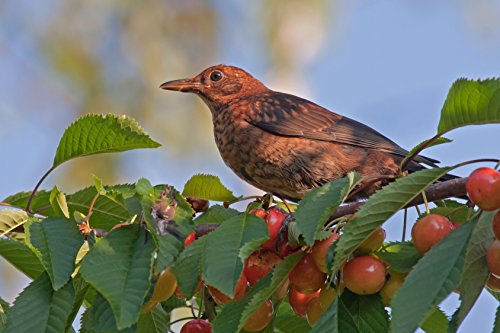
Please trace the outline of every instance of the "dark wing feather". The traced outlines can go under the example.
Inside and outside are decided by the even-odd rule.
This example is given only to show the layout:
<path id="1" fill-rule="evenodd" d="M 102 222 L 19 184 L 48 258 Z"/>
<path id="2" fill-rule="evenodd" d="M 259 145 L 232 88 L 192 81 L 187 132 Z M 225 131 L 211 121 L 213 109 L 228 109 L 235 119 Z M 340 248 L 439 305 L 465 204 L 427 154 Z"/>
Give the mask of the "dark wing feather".
<path id="1" fill-rule="evenodd" d="M 277 92 L 269 92 L 255 98 L 251 104 L 247 121 L 253 125 L 271 133 L 283 136 L 302 137 L 317 140 L 334 142 L 383 151 L 404 157 L 408 152 L 386 137 L 369 127 L 352 119 L 334 113 L 314 103 L 296 96 Z M 426 157 L 418 156 L 414 161 L 431 164 L 439 162 Z"/>

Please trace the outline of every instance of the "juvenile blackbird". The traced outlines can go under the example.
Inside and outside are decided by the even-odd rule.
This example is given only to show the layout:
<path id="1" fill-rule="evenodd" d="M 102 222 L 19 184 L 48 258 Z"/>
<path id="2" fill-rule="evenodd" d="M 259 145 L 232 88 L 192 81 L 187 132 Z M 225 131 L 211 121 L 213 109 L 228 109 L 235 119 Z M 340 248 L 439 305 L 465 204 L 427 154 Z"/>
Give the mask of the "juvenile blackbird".
<path id="1" fill-rule="evenodd" d="M 286 199 L 298 200 L 311 189 L 344 176 L 349 172 L 355 170 L 365 179 L 382 176 L 395 176 L 398 172 L 399 164 L 408 152 L 391 140 L 366 125 L 328 110 L 308 100 L 292 95 L 271 90 L 244 70 L 233 66 L 217 65 L 206 69 L 194 77 L 166 82 L 161 85 L 161 89 L 193 93 L 201 97 L 208 106 L 212 114 L 216 144 L 224 161 L 239 177 L 258 188 Z M 420 163 L 432 165 L 438 161 L 418 155 L 408 166 L 408 171 L 415 171 L 424 168 Z M 358 198 L 367 197 L 381 187 L 386 182 L 378 181 L 365 187 L 357 194 Z"/>

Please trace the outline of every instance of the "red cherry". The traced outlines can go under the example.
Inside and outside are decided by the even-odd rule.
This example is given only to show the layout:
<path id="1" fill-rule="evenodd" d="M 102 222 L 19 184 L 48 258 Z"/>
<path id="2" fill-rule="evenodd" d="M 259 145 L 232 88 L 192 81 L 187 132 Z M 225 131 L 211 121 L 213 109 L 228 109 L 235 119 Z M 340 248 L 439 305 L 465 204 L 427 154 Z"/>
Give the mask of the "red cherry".
<path id="1" fill-rule="evenodd" d="M 486 255 L 487 264 L 490 272 L 497 277 L 500 278 L 500 242 L 499 240 L 495 240 L 491 245 Z"/>
<path id="2" fill-rule="evenodd" d="M 320 241 L 316 241 L 312 248 L 312 256 L 315 263 L 319 270 L 324 273 L 328 273 L 326 258 L 329 248 L 340 236 L 337 232 L 333 232 L 329 237 L 325 239 Z"/>
<path id="3" fill-rule="evenodd" d="M 494 234 L 497 240 L 500 240 L 500 209 L 495 215 L 493 219 L 493 228 Z"/>
<path id="4" fill-rule="evenodd" d="M 323 285 L 326 279 L 327 275 L 319 270 L 315 263 L 311 254 L 305 254 L 289 274 L 290 284 L 293 288 L 303 293 L 307 293 L 308 294 L 313 293 L 320 289 Z"/>
<path id="5" fill-rule="evenodd" d="M 490 274 L 486 284 L 487 287 L 496 292 L 500 292 L 500 278 L 499 278 L 492 274 Z"/>
<path id="6" fill-rule="evenodd" d="M 319 290 L 314 293 L 310 294 L 305 294 L 300 292 L 293 288 L 290 288 L 288 296 L 289 302 L 293 310 L 297 315 L 302 317 L 306 316 L 308 302 L 315 298 L 319 298 L 320 292 Z"/>
<path id="7" fill-rule="evenodd" d="M 271 300 L 267 300 L 259 306 L 252 314 L 248 319 L 245 324 L 243 328 L 245 331 L 252 332 L 257 332 L 262 330 L 269 324 L 273 317 L 274 313 L 274 309 Z"/>
<path id="8" fill-rule="evenodd" d="M 473 203 L 483 210 L 490 211 L 500 208 L 500 174 L 497 170 L 490 168 L 483 167 L 475 170 L 469 176 L 466 183 L 466 189 L 469 197 Z"/>
<path id="9" fill-rule="evenodd" d="M 266 222 L 270 237 L 263 245 L 262 243 L 262 248 L 274 251 L 276 246 L 276 242 L 279 232 L 284 221 L 286 217 L 283 213 L 276 209 L 271 209 L 268 213 L 265 222 Z"/>
<path id="10" fill-rule="evenodd" d="M 196 233 L 194 232 L 192 232 L 188 234 L 184 241 L 184 245 L 185 247 L 192 243 L 196 240 Z"/>
<path id="11" fill-rule="evenodd" d="M 206 320 L 200 319 L 194 319 L 184 324 L 180 332 L 181 333 L 212 333 L 212 327 L 211 323 Z"/>
<path id="12" fill-rule="evenodd" d="M 262 250 L 253 253 L 245 262 L 244 270 L 244 274 L 247 278 L 248 282 L 251 286 L 253 285 L 262 278 L 270 272 L 282 259 L 278 255 L 273 252 L 266 250 Z"/>
<path id="13" fill-rule="evenodd" d="M 445 217 L 437 214 L 430 214 L 423 217 L 415 223 L 412 229 L 412 241 L 417 251 L 423 254 L 427 252 L 433 246 L 443 239 L 446 236 L 456 227 Z"/>
<path id="14" fill-rule="evenodd" d="M 207 285 L 207 288 L 212 296 L 216 303 L 220 305 L 226 304 L 234 300 L 242 299 L 246 293 L 247 289 L 247 282 L 246 275 L 242 274 L 236 286 L 234 293 L 234 297 L 231 298 L 212 286 Z"/>
<path id="15" fill-rule="evenodd" d="M 253 208 L 249 213 L 258 217 L 262 219 L 263 220 L 265 220 L 267 216 L 267 212 L 264 209 L 260 208 Z"/>
<path id="16" fill-rule="evenodd" d="M 287 243 L 285 243 L 281 250 L 280 257 L 283 258 L 284 258 L 289 255 L 295 253 L 301 249 L 301 245 L 300 247 L 299 245 L 293 246 Z"/>
<path id="17" fill-rule="evenodd" d="M 374 257 L 369 255 L 356 257 L 348 261 L 344 266 L 342 272 L 345 285 L 350 291 L 359 295 L 367 295 L 374 294 L 381 290 L 385 283 L 386 273 L 385 267 L 379 260 Z"/>

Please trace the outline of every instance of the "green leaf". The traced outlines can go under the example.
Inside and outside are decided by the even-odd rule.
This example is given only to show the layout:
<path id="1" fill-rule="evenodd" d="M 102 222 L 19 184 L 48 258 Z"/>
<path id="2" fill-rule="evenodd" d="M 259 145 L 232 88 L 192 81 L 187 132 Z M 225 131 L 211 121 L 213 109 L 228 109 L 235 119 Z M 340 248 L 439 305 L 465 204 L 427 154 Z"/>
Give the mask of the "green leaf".
<path id="1" fill-rule="evenodd" d="M 470 212 L 470 208 L 463 204 L 453 201 L 449 200 L 445 200 L 441 201 L 447 206 L 440 206 L 430 209 L 430 213 L 446 216 L 450 221 L 464 223 L 467 221 Z"/>
<path id="2" fill-rule="evenodd" d="M 310 333 L 321 333 L 325 332 L 334 333 L 342 332 L 357 333 L 362 333 L 355 322 L 353 316 L 342 301 L 340 297 L 337 297 L 334 301 L 321 317 L 318 320 L 313 327 Z"/>
<path id="3" fill-rule="evenodd" d="M 192 296 L 199 283 L 204 263 L 205 248 L 206 240 L 208 235 L 205 235 L 186 247 L 179 256 L 174 265 L 172 270 L 177 279 L 181 292 L 189 298 Z"/>
<path id="4" fill-rule="evenodd" d="M 496 123 L 500 122 L 500 79 L 494 78 L 495 79 L 477 80 L 460 79 L 454 82 L 449 91 L 443 107 L 441 111 L 441 116 L 438 128 L 438 133 L 443 133 L 462 126 L 490 123 Z"/>
<path id="5" fill-rule="evenodd" d="M 29 217 L 25 211 L 14 209 L 2 209 L 0 212 L 0 237 L 6 234 L 16 239 L 23 240 L 24 238 L 24 233 L 13 232 L 13 230 L 27 222 Z"/>
<path id="6" fill-rule="evenodd" d="M 232 201 L 237 199 L 230 190 L 225 187 L 217 176 L 204 174 L 198 174 L 191 177 L 187 182 L 184 187 L 182 194 L 183 196 L 215 201 Z"/>
<path id="7" fill-rule="evenodd" d="M 365 296 L 356 295 L 346 290 L 342 295 L 341 300 L 345 305 L 349 313 L 360 332 L 367 333 L 376 333 L 389 332 L 389 317 L 381 298 L 378 294 Z"/>
<path id="8" fill-rule="evenodd" d="M 6 324 L 7 322 L 7 316 L 9 312 L 10 308 L 10 305 L 0 297 L 0 332 L 3 332 Z"/>
<path id="9" fill-rule="evenodd" d="M 447 317 L 441 309 L 437 306 L 433 306 L 421 326 L 422 330 L 426 333 L 446 333 L 448 330 L 449 321 Z"/>
<path id="10" fill-rule="evenodd" d="M 44 270 L 43 266 L 38 258 L 26 244 L 18 241 L 0 238 L 0 255 L 18 269 L 29 277 L 33 279 L 40 275 Z"/>
<path id="11" fill-rule="evenodd" d="M 84 241 L 81 233 L 78 229 L 73 221 L 60 217 L 48 218 L 40 222 L 33 222 L 29 224 L 27 231 L 27 240 L 31 245 L 33 250 L 46 270 L 52 282 L 53 289 L 57 290 L 66 284 L 75 268 L 75 262 L 76 256 Z"/>
<path id="12" fill-rule="evenodd" d="M 49 200 L 52 207 L 56 213 L 57 215 L 62 216 L 69 218 L 69 212 L 65 194 L 59 191 L 59 190 L 56 185 L 54 187 L 50 194 Z"/>
<path id="13" fill-rule="evenodd" d="M 92 173 L 92 177 L 94 182 L 94 186 L 96 189 L 97 193 L 98 193 L 101 195 L 106 195 L 106 191 L 107 192 L 103 184 L 102 179 L 93 174 Z"/>
<path id="14" fill-rule="evenodd" d="M 97 293 L 90 307 L 87 308 L 84 313 L 81 320 L 81 333 L 135 333 L 136 331 L 135 326 L 121 330 L 117 328 L 115 319 L 111 307 L 104 297 L 101 294 Z"/>
<path id="15" fill-rule="evenodd" d="M 489 276 L 489 271 L 485 257 L 488 250 L 494 239 L 492 227 L 492 222 L 495 212 L 483 212 L 472 232 L 469 243 L 466 250 L 464 268 L 461 281 L 458 287 L 460 291 L 460 298 L 461 302 L 460 306 L 454 314 L 451 321 L 450 328 L 450 332 L 456 332 L 458 328 L 474 305 L 477 299 L 480 295 Z"/>
<path id="16" fill-rule="evenodd" d="M 472 221 L 454 230 L 424 255 L 414 267 L 406 279 L 403 285 L 395 295 L 391 303 L 392 309 L 392 331 L 401 333 L 410 332 L 414 332 L 423 321 L 430 308 L 438 304 L 450 293 L 458 286 L 464 266 L 464 256 L 467 245 L 475 223 L 476 222 Z"/>
<path id="17" fill-rule="evenodd" d="M 110 304 L 119 329 L 128 328 L 138 320 L 140 308 L 149 288 L 153 257 L 154 243 L 144 230 L 137 225 L 129 225 L 113 230 L 96 244 L 83 259 L 80 269 L 80 273 L 86 281 L 99 291 Z"/>
<path id="18" fill-rule="evenodd" d="M 152 140 L 137 123 L 136 121 L 131 118 L 124 115 L 120 116 L 109 114 L 105 115 L 99 114 L 89 114 L 83 116 L 77 120 L 66 129 L 59 143 L 54 160 L 53 168 L 68 160 L 78 157 L 104 153 L 118 152 L 141 148 L 153 148 L 160 147 L 160 144 Z"/>
<path id="19" fill-rule="evenodd" d="M 181 251 L 183 247 L 183 243 L 172 235 L 167 233 L 166 235 L 158 236 L 158 249 L 156 267 L 156 271 L 160 272 L 167 267 L 171 266 Z"/>
<path id="20" fill-rule="evenodd" d="M 241 214 L 228 220 L 206 236 L 202 237 L 185 249 L 175 264 L 173 271 L 178 278 L 181 290 L 184 294 L 189 295 L 196 287 L 200 272 L 205 283 L 216 288 L 232 298 L 238 280 L 242 274 L 244 260 L 262 244 L 269 236 L 267 227 L 261 219 L 249 214 Z"/>
<path id="21" fill-rule="evenodd" d="M 392 242 L 385 244 L 381 250 L 377 254 L 383 261 L 387 263 L 392 270 L 402 273 L 409 272 L 418 261 L 421 257 L 421 254 L 416 250 L 411 241 L 407 241 L 405 242 Z"/>
<path id="22" fill-rule="evenodd" d="M 497 333 L 500 332 L 500 304 L 497 308 L 495 317 L 494 326 L 492 331 L 493 333 Z"/>
<path id="23" fill-rule="evenodd" d="M 318 188 L 314 188 L 306 194 L 300 202 L 294 214 L 297 225 L 303 236 L 306 243 L 312 245 L 318 237 L 325 224 L 333 213 L 343 201 L 352 188 L 359 183 L 359 176 L 354 173 L 349 173 L 347 177 L 342 178 L 326 184 Z"/>
<path id="24" fill-rule="evenodd" d="M 253 215 L 245 214 L 241 214 L 230 219 L 221 225 L 214 231 L 208 234 L 205 243 L 205 253 L 204 257 L 205 261 L 203 267 L 202 276 L 205 283 L 214 287 L 230 297 L 234 296 L 234 290 L 241 274 L 243 269 L 243 263 L 250 254 L 259 249 L 260 245 L 268 239 L 269 235 L 267 227 L 262 220 Z"/>
<path id="25" fill-rule="evenodd" d="M 130 214 L 127 210 L 128 201 L 135 199 L 132 197 L 136 194 L 134 185 L 128 184 L 119 184 L 111 186 L 105 186 L 105 190 L 121 194 L 125 202 L 119 202 L 111 196 L 109 198 L 104 196 L 99 197 L 93 210 L 94 227 L 104 228 L 100 225 L 111 227 L 130 218 Z M 76 211 L 83 212 L 87 212 L 93 199 L 97 192 L 95 187 L 88 187 L 72 194 L 67 195 L 67 203 L 71 215 Z M 43 190 L 39 190 L 36 194 L 30 207 L 34 211 L 46 216 L 57 216 L 50 203 L 50 192 Z M 3 201 L 10 204 L 15 207 L 23 209 L 26 207 L 31 192 L 20 192 L 4 199 Z M 122 207 L 114 207 L 118 205 Z"/>
<path id="26" fill-rule="evenodd" d="M 202 214 L 194 220 L 195 225 L 214 224 L 220 224 L 224 222 L 230 218 L 235 216 L 239 214 L 237 210 L 230 208 L 225 208 L 220 205 L 214 205 L 209 207 L 207 211 Z"/>
<path id="27" fill-rule="evenodd" d="M 34 211 L 42 213 L 40 209 L 43 208 L 43 213 L 46 216 L 54 215 L 55 213 L 53 211 L 49 200 L 51 192 L 44 190 L 38 190 L 36 194 L 33 199 L 30 207 Z M 11 205 L 18 208 L 23 209 L 26 207 L 27 203 L 32 192 L 30 191 L 23 191 L 9 196 L 2 201 Z"/>
<path id="28" fill-rule="evenodd" d="M 28 332 L 32 333 L 57 332 L 65 332 L 71 326 L 73 309 L 75 306 L 76 295 L 74 287 L 72 283 L 68 283 L 57 291 L 52 290 L 50 279 L 47 274 L 42 274 L 37 278 L 18 296 L 9 312 L 7 324 L 4 333 L 9 333 Z"/>
<path id="29" fill-rule="evenodd" d="M 300 317 L 294 313 L 288 303 L 283 303 L 278 309 L 274 321 L 274 327 L 278 332 L 283 333 L 306 333 L 310 332 L 311 328 L 307 322 L 305 318 Z"/>
<path id="30" fill-rule="evenodd" d="M 404 207 L 428 186 L 448 172 L 452 168 L 434 168 L 418 171 L 407 176 L 400 178 L 384 187 L 369 198 L 361 207 L 356 214 L 356 217 L 343 228 L 343 234 L 335 244 L 335 252 L 333 267 L 335 271 L 339 269 L 341 265 L 363 241 L 369 237 L 377 227 L 381 225 L 397 212 Z"/>
<path id="31" fill-rule="evenodd" d="M 410 150 L 400 164 L 401 165 L 405 164 L 407 159 L 411 156 L 415 154 L 416 151 L 420 150 L 422 146 L 426 145 L 432 139 L 428 139 L 421 142 Z M 439 145 L 452 142 L 452 140 L 442 137 L 438 137 L 438 138 L 432 141 L 426 148 L 428 148 Z M 430 165 L 435 166 L 434 163 L 425 163 Z"/>
<path id="32" fill-rule="evenodd" d="M 125 202 L 122 196 L 101 195 L 96 199 L 92 208 L 92 214 L 90 218 L 90 223 L 92 227 L 99 228 L 107 230 L 111 229 L 114 225 L 124 222 L 132 217 L 128 210 Z M 88 212 L 93 201 L 97 193 L 96 187 L 89 187 L 67 196 L 67 198 L 70 214 L 73 215 L 75 211 Z M 113 191 L 112 190 L 108 190 L 108 194 Z"/>
<path id="33" fill-rule="evenodd" d="M 162 307 L 158 304 L 154 309 L 146 314 L 140 316 L 139 320 L 137 324 L 137 328 L 136 333 L 163 333 L 167 332 L 167 327 L 168 329 L 170 323 L 169 316 Z"/>
<path id="34" fill-rule="evenodd" d="M 256 283 L 242 299 L 226 304 L 213 322 L 213 331 L 216 333 L 230 333 L 239 332 L 252 313 L 266 300 L 272 296 L 281 285 L 291 271 L 302 257 L 303 253 L 296 253 L 286 257 L 281 263 L 276 266 L 272 272 L 264 277 Z"/>

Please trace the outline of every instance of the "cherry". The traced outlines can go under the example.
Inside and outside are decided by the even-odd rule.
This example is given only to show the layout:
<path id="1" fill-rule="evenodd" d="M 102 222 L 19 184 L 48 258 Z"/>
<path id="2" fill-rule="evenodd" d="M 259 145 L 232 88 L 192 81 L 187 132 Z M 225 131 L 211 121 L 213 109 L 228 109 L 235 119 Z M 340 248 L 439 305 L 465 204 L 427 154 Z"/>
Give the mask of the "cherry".
<path id="1" fill-rule="evenodd" d="M 328 286 L 330 285 L 326 285 L 321 289 L 319 297 L 321 301 L 321 303 L 324 307 L 326 309 L 332 304 L 335 299 L 337 295 L 337 292 L 335 288 Z"/>
<path id="2" fill-rule="evenodd" d="M 268 299 L 257 308 L 248 319 L 243 327 L 244 330 L 250 332 L 256 332 L 260 331 L 266 327 L 272 319 L 274 314 L 274 310 L 272 302 Z"/>
<path id="3" fill-rule="evenodd" d="M 280 253 L 280 257 L 283 258 L 284 258 L 291 254 L 295 253 L 301 249 L 301 246 L 299 245 L 293 246 L 287 243 L 284 243 L 282 247 Z"/>
<path id="4" fill-rule="evenodd" d="M 186 237 L 184 241 L 184 245 L 185 247 L 192 243 L 196 240 L 196 233 L 194 232 L 190 232 L 192 233 L 189 233 Z"/>
<path id="5" fill-rule="evenodd" d="M 490 168 L 483 167 L 475 170 L 469 176 L 466 183 L 466 189 L 469 197 L 473 203 L 483 210 L 490 211 L 500 208 L 500 174 L 497 170 Z"/>
<path id="6" fill-rule="evenodd" d="M 258 217 L 262 219 L 263 220 L 265 220 L 267 216 L 267 212 L 264 209 L 260 208 L 253 208 L 249 213 Z"/>
<path id="7" fill-rule="evenodd" d="M 324 306 L 319 297 L 310 300 L 307 305 L 306 314 L 306 319 L 310 326 L 313 326 L 325 311 L 328 308 Z"/>
<path id="8" fill-rule="evenodd" d="M 211 323 L 206 320 L 202 319 L 195 319 L 190 321 L 183 325 L 181 330 L 180 333 L 212 333 L 212 327 Z"/>
<path id="9" fill-rule="evenodd" d="M 274 298 L 277 300 L 282 300 L 288 293 L 288 292 L 290 285 L 289 279 L 287 277 L 287 279 L 283 281 L 277 289 L 274 294 Z"/>
<path id="10" fill-rule="evenodd" d="M 177 288 L 177 281 L 175 275 L 172 273 L 170 268 L 167 268 L 161 272 L 156 283 L 151 297 L 148 301 L 144 306 L 142 312 L 145 313 L 151 311 L 158 303 L 168 299 L 172 296 Z"/>
<path id="11" fill-rule="evenodd" d="M 392 299 L 397 291 L 400 289 L 404 282 L 405 275 L 403 274 L 398 273 L 394 272 L 391 272 L 391 274 L 389 278 L 382 289 L 380 291 L 380 295 L 385 305 L 389 306 Z"/>
<path id="12" fill-rule="evenodd" d="M 312 248 L 312 256 L 315 263 L 319 270 L 324 273 L 328 273 L 326 258 L 330 246 L 340 237 L 338 233 L 334 232 L 326 239 L 320 241 L 316 241 Z"/>
<path id="13" fill-rule="evenodd" d="M 495 215 L 493 219 L 493 228 L 494 234 L 497 240 L 500 240 L 500 209 Z"/>
<path id="14" fill-rule="evenodd" d="M 276 246 L 276 241 L 278 237 L 281 227 L 286 217 L 282 212 L 276 209 L 271 209 L 267 214 L 265 221 L 268 229 L 270 238 L 266 242 L 262 244 L 262 248 L 274 251 Z"/>
<path id="15" fill-rule="evenodd" d="M 489 270 L 492 274 L 498 278 L 500 278 L 500 240 L 496 239 L 491 245 L 486 255 L 486 259 Z"/>
<path id="16" fill-rule="evenodd" d="M 492 274 L 490 274 L 486 284 L 487 287 L 496 292 L 500 292 L 500 278 L 497 277 Z"/>
<path id="17" fill-rule="evenodd" d="M 208 200 L 191 197 L 187 197 L 186 200 L 191 206 L 195 212 L 204 212 L 208 209 L 209 205 L 209 201 Z"/>
<path id="18" fill-rule="evenodd" d="M 384 241 L 386 236 L 386 232 L 383 228 L 379 226 L 373 233 L 358 246 L 355 253 L 358 254 L 368 253 L 377 251 L 382 245 Z"/>
<path id="19" fill-rule="evenodd" d="M 321 272 L 314 262 L 312 255 L 308 253 L 304 255 L 294 268 L 289 274 L 290 284 L 293 288 L 303 293 L 309 294 L 315 292 L 321 288 L 325 281 L 326 277 L 327 277 L 325 273 Z"/>
<path id="20" fill-rule="evenodd" d="M 278 255 L 273 252 L 266 250 L 262 250 L 253 253 L 245 262 L 244 273 L 247 278 L 248 282 L 251 286 L 253 285 L 263 277 L 269 273 L 282 259 Z"/>
<path id="21" fill-rule="evenodd" d="M 207 288 L 217 304 L 221 305 L 229 303 L 230 301 L 237 300 L 243 298 L 246 293 L 247 289 L 247 282 L 246 275 L 242 274 L 236 285 L 233 298 L 231 298 L 212 286 L 207 285 Z"/>
<path id="22" fill-rule="evenodd" d="M 430 248 L 436 244 L 451 232 L 455 227 L 446 217 L 435 214 L 429 214 L 418 220 L 414 225 L 412 229 L 412 241 L 417 251 L 424 255 Z"/>
<path id="23" fill-rule="evenodd" d="M 386 276 L 386 268 L 379 260 L 374 257 L 369 255 L 356 257 L 346 262 L 342 270 L 345 286 L 351 291 L 359 295 L 367 295 L 374 294 L 381 290 L 384 285 Z"/>
<path id="24" fill-rule="evenodd" d="M 290 288 L 288 296 L 288 299 L 293 311 L 299 316 L 303 317 L 306 316 L 308 302 L 315 298 L 319 298 L 320 292 L 319 290 L 314 293 L 310 294 L 305 294 L 300 292 L 293 288 Z"/>

